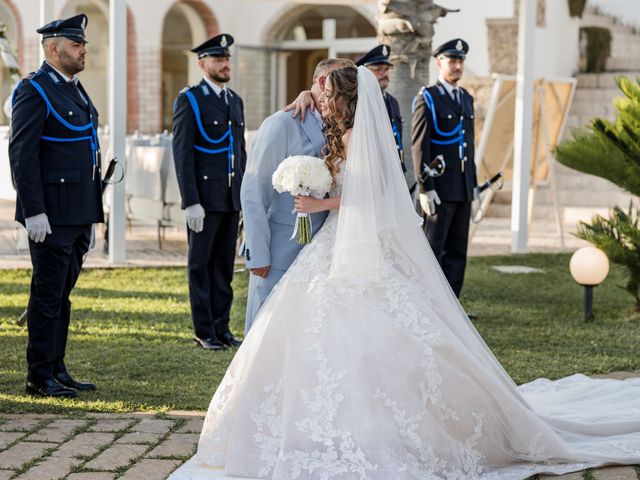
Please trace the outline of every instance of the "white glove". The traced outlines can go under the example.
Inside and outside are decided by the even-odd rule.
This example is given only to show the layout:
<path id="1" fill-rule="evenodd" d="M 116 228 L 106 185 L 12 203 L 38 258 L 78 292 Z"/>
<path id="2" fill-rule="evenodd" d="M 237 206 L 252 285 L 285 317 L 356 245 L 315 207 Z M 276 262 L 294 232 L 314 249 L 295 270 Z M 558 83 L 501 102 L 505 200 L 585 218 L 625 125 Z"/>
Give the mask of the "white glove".
<path id="1" fill-rule="evenodd" d="M 25 219 L 25 224 L 29 238 L 37 243 L 43 242 L 47 234 L 51 234 L 52 233 L 50 225 L 48 221 L 48 216 L 44 213 L 39 214 Z"/>
<path id="2" fill-rule="evenodd" d="M 436 214 L 436 205 L 440 205 L 441 201 L 438 195 L 436 190 L 430 190 L 425 193 L 420 193 L 419 198 L 420 204 L 423 210 L 427 215 L 431 216 Z"/>
<path id="3" fill-rule="evenodd" d="M 187 225 L 193 232 L 198 233 L 202 231 L 204 223 L 205 213 L 204 209 L 201 204 L 198 203 L 187 207 L 186 209 Z"/>

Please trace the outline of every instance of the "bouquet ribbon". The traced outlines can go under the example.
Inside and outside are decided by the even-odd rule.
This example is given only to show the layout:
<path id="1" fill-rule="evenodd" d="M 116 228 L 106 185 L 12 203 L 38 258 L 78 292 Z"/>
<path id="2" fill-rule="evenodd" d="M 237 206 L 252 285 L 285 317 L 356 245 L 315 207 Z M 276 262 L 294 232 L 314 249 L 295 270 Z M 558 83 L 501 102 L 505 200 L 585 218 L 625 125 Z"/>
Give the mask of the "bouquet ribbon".
<path id="1" fill-rule="evenodd" d="M 294 225 L 294 229 L 290 240 L 292 240 L 297 237 L 298 243 L 302 244 L 306 244 L 311 242 L 312 232 L 312 222 L 310 214 L 301 212 L 297 213 L 297 217 Z M 309 197 L 310 193 L 301 193 L 301 195 Z M 292 209 L 292 214 L 296 213 L 296 209 Z"/>

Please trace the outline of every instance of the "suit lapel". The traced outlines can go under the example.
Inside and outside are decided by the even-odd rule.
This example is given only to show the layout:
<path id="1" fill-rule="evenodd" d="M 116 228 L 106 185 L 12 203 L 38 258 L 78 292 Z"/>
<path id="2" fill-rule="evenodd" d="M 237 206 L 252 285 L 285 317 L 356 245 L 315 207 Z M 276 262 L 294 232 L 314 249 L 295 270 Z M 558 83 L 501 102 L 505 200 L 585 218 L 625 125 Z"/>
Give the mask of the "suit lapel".
<path id="1" fill-rule="evenodd" d="M 41 67 L 52 84 L 57 88 L 60 93 L 69 100 L 72 101 L 85 110 L 87 107 L 71 86 L 51 67 L 45 62 Z"/>
<path id="2" fill-rule="evenodd" d="M 444 92 L 441 96 L 441 97 L 446 104 L 455 112 L 459 114 L 461 113 L 461 105 L 455 102 L 451 97 L 451 96 L 446 89 L 444 85 L 440 82 L 437 84 L 441 85 Z M 462 96 L 460 93 L 460 98 L 461 100 Z"/>
<path id="3" fill-rule="evenodd" d="M 316 151 L 317 157 L 322 157 L 322 151 L 326 144 L 326 140 L 317 120 L 311 112 L 308 109 L 305 116 L 305 121 L 299 124 Z"/>
<path id="4" fill-rule="evenodd" d="M 200 84 L 200 92 L 205 101 L 208 104 L 214 107 L 218 110 L 225 115 L 227 114 L 228 106 L 225 101 L 220 98 L 211 88 L 205 80 L 203 79 Z"/>

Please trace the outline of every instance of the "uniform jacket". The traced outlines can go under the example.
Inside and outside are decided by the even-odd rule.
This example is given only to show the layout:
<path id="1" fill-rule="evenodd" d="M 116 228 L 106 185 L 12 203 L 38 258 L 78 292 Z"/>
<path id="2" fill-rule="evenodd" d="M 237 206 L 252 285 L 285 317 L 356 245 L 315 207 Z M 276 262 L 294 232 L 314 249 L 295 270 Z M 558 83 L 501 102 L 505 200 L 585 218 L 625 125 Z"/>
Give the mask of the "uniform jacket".
<path id="1" fill-rule="evenodd" d="M 436 118 L 440 132 L 449 132 L 455 129 L 462 118 L 463 148 L 457 143 L 450 145 L 439 145 L 432 143 L 432 140 L 446 140 L 452 138 L 439 135 L 434 128 L 432 112 L 426 104 L 421 91 L 415 99 L 412 121 L 412 155 L 416 176 L 440 154 L 444 157 L 446 166 L 444 174 L 436 178 L 427 178 L 422 185 L 424 191 L 435 189 L 441 201 L 458 202 L 469 202 L 473 200 L 473 189 L 477 184 L 474 157 L 474 98 L 465 90 L 459 87 L 460 105 L 452 99 L 441 83 L 437 81 L 435 85 L 426 88 L 430 92 L 434 102 Z M 463 159 L 459 156 L 463 149 Z"/>
<path id="2" fill-rule="evenodd" d="M 394 121 L 397 127 L 400 139 L 400 145 L 403 145 L 402 136 L 403 120 L 401 114 L 399 105 L 397 100 L 392 95 L 385 91 L 384 98 L 385 104 L 393 126 Z M 404 172 L 406 172 L 406 167 L 403 158 L 401 164 Z M 398 146 L 398 139 L 396 139 L 394 134 L 394 139 Z"/>
<path id="3" fill-rule="evenodd" d="M 9 149 L 9 154 L 14 184 L 17 192 L 16 220 L 24 224 L 24 219 L 42 213 L 46 214 L 51 225 L 85 225 L 103 221 L 103 213 L 100 170 L 93 168 L 94 158 L 90 140 L 72 141 L 54 141 L 49 139 L 67 139 L 92 136 L 91 128 L 77 132 L 67 127 L 55 117 L 55 113 L 72 126 L 81 127 L 92 123 L 94 129 L 98 129 L 98 114 L 87 93 L 78 81 L 78 87 L 89 104 L 84 102 L 75 89 L 70 85 L 51 67 L 45 62 L 40 69 L 28 78 L 22 80 L 14 92 Z M 49 107 L 32 82 L 40 86 L 50 102 Z M 98 141 L 95 137 L 95 146 L 99 149 Z"/>
<path id="4" fill-rule="evenodd" d="M 244 133 L 244 108 L 242 99 L 232 90 L 227 89 L 228 104 L 213 91 L 204 79 L 199 84 L 185 89 L 179 94 L 174 103 L 173 132 L 173 152 L 178 182 L 182 198 L 182 209 L 200 203 L 207 212 L 223 212 L 240 211 L 240 189 L 246 163 L 246 157 Z M 216 141 L 227 132 L 229 120 L 231 122 L 234 141 L 235 169 L 230 188 L 228 181 L 228 153 L 209 154 L 196 150 L 195 145 L 214 150 L 228 145 L 228 139 L 214 146 L 205 141 L 198 128 L 194 112 L 185 92 L 189 91 L 194 95 L 199 107 L 201 123 L 207 136 Z"/>

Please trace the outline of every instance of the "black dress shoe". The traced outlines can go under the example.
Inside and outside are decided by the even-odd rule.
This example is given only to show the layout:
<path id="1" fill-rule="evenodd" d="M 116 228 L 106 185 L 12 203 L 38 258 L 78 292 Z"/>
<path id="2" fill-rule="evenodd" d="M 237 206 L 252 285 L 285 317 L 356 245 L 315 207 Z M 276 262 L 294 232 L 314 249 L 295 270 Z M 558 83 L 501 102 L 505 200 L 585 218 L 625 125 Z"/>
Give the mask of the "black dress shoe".
<path id="1" fill-rule="evenodd" d="M 56 375 L 55 378 L 59 383 L 68 388 L 74 389 L 80 391 L 91 391 L 96 390 L 96 385 L 91 383 L 79 382 L 75 380 L 66 372 L 63 372 Z"/>
<path id="2" fill-rule="evenodd" d="M 215 338 L 209 338 L 203 339 L 198 337 L 194 337 L 194 342 L 201 347 L 206 350 L 224 350 L 226 349 L 225 345 Z"/>
<path id="3" fill-rule="evenodd" d="M 235 338 L 231 332 L 228 331 L 217 335 L 218 339 L 224 344 L 228 346 L 237 347 L 239 347 L 242 343 L 242 341 Z"/>
<path id="4" fill-rule="evenodd" d="M 54 397 L 71 398 L 77 396 L 77 390 L 69 388 L 61 384 L 52 378 L 40 381 L 31 381 L 27 380 L 26 387 L 26 391 L 28 394 L 46 397 Z"/>

